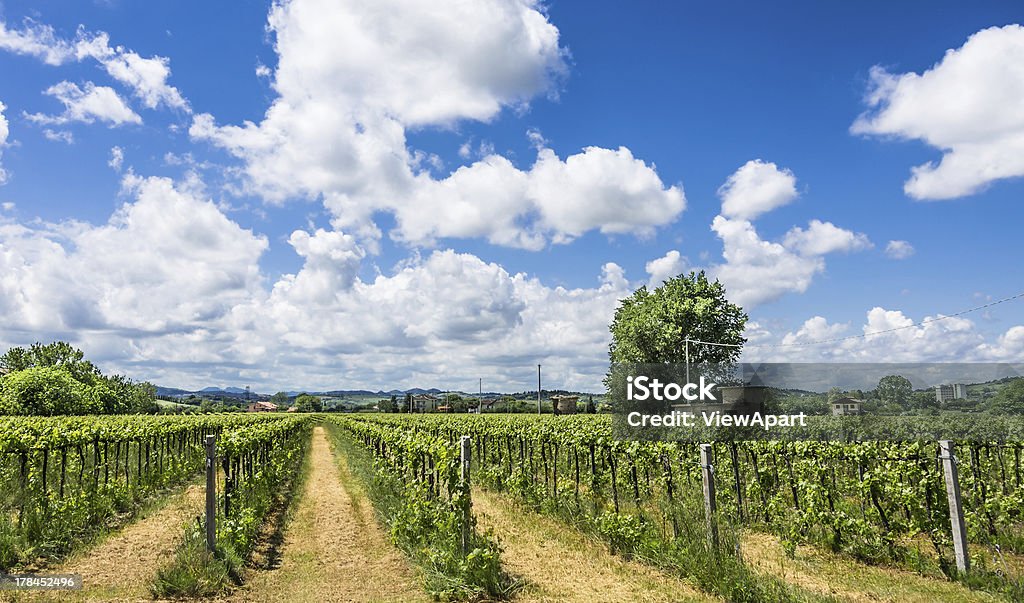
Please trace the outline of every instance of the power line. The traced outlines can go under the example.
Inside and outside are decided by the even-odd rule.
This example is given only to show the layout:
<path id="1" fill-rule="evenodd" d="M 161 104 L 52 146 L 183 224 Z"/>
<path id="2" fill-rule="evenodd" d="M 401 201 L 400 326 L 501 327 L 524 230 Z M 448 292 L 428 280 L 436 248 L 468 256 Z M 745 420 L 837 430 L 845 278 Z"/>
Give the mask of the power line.
<path id="1" fill-rule="evenodd" d="M 866 333 L 817 341 L 769 344 L 754 344 L 748 345 L 707 342 L 689 338 L 689 342 L 721 347 L 771 348 L 805 346 L 824 344 L 864 338 L 893 332 L 916 327 L 964 315 L 1024 297 L 1024 291 L 1015 295 L 991 302 L 972 308 L 947 315 L 943 315 L 933 318 L 898 327 Z"/>

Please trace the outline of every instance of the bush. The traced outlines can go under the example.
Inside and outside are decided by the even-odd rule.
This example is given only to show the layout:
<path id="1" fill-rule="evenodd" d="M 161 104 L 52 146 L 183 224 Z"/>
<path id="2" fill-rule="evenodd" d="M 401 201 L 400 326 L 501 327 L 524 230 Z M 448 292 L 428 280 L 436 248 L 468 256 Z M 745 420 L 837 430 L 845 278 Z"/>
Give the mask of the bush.
<path id="1" fill-rule="evenodd" d="M 87 386 L 76 380 L 67 369 L 55 367 L 33 367 L 6 375 L 0 400 L 0 414 L 13 415 L 71 415 L 94 414 L 103 412 L 103 401 L 102 394 L 98 395 Z"/>

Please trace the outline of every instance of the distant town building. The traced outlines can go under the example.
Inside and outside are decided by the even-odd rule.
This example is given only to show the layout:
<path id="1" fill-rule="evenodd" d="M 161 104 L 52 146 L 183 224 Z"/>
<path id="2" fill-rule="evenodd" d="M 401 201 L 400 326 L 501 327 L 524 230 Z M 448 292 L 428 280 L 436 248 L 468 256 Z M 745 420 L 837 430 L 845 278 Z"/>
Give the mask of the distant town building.
<path id="1" fill-rule="evenodd" d="M 557 414 L 576 414 L 577 410 L 577 404 L 579 396 L 573 395 L 554 395 L 549 398 L 554 403 L 554 408 Z"/>
<path id="2" fill-rule="evenodd" d="M 836 399 L 832 403 L 832 416 L 856 415 L 861 414 L 863 401 L 859 399 L 848 397 L 844 397 Z"/>
<path id="3" fill-rule="evenodd" d="M 955 383 L 953 384 L 937 386 L 935 389 L 937 402 L 943 402 L 956 399 L 966 399 L 967 395 L 966 384 Z"/>
<path id="4" fill-rule="evenodd" d="M 276 404 L 269 402 L 251 402 L 247 407 L 247 412 L 266 412 L 279 410 Z"/>
<path id="5" fill-rule="evenodd" d="M 424 412 L 436 410 L 440 399 L 436 396 L 429 394 L 418 394 L 413 399 L 414 408 L 415 412 Z"/>

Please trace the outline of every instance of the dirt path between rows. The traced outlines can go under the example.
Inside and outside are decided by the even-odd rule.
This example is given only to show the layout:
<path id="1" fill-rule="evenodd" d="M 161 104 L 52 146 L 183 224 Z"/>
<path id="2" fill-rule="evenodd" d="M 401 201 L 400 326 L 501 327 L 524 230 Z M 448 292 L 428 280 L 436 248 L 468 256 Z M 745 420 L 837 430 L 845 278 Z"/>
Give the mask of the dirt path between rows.
<path id="1" fill-rule="evenodd" d="M 499 539 L 503 548 L 502 563 L 509 572 L 525 580 L 527 586 L 514 597 L 515 602 L 577 602 L 581 603 L 616 602 L 682 602 L 719 600 L 699 591 L 686 581 L 666 575 L 653 568 L 612 555 L 605 546 L 589 539 L 583 534 L 555 520 L 516 507 L 502 496 L 480 490 L 473 490 L 473 509 L 480 529 L 491 529 Z"/>
<path id="2" fill-rule="evenodd" d="M 868 565 L 810 547 L 800 546 L 794 558 L 787 558 L 778 539 L 768 534 L 748 533 L 743 536 L 742 553 L 745 560 L 756 571 L 775 576 L 812 592 L 858 603 L 886 601 L 905 603 L 932 603 L 936 601 L 991 602 L 1005 600 L 984 592 L 970 590 L 959 584 L 941 579 L 931 578 L 899 569 Z"/>
<path id="3" fill-rule="evenodd" d="M 404 602 L 429 601 L 408 561 L 391 543 L 376 522 L 368 502 L 351 494 L 343 484 L 339 471 L 348 472 L 345 464 L 338 465 L 322 427 L 317 426 L 313 433 L 309 472 L 294 517 L 289 521 L 281 554 L 281 567 L 255 573 L 247 584 L 234 593 L 230 600 L 244 602 L 381 602 L 385 601 Z"/>
<path id="4" fill-rule="evenodd" d="M 190 485 L 183 491 L 172 496 L 163 507 L 103 539 L 99 544 L 74 555 L 61 566 L 48 569 L 47 574 L 80 574 L 83 578 L 83 590 L 23 597 L 33 601 L 140 601 L 152 599 L 149 588 L 158 568 L 172 558 L 182 536 L 182 528 L 185 523 L 202 512 L 204 489 L 198 485 Z"/>

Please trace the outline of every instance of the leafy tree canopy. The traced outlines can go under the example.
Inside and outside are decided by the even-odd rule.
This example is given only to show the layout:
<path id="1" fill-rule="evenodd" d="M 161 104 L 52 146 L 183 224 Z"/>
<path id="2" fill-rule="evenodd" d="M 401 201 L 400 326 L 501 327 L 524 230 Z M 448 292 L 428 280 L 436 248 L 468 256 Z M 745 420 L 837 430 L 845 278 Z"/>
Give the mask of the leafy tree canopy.
<path id="1" fill-rule="evenodd" d="M 674 277 L 652 291 L 643 286 L 619 304 L 610 327 L 612 337 L 609 352 L 611 363 L 685 363 L 686 339 L 742 346 L 747 341 L 742 335 L 748 317 L 741 308 L 727 299 L 724 286 L 716 280 L 711 282 L 702 271 Z M 690 343 L 690 363 L 733 363 L 739 358 L 742 348 L 704 345 Z"/>
<path id="2" fill-rule="evenodd" d="M 0 397 L 0 413 L 14 415 L 76 415 L 101 413 L 109 393 L 105 388 L 92 388 L 76 380 L 66 368 L 45 366 L 37 367 L 33 366 L 10 374 L 5 377 L 3 391 Z"/>
<path id="3" fill-rule="evenodd" d="M 1024 378 L 1018 378 L 1001 387 L 993 398 L 993 402 L 992 407 L 995 412 L 1001 413 L 1019 415 L 1024 414 Z"/>
<path id="4" fill-rule="evenodd" d="M 323 408 L 321 399 L 318 397 L 303 393 L 297 397 L 295 404 L 299 412 L 321 412 Z"/>
<path id="5" fill-rule="evenodd" d="M 897 375 L 891 375 L 881 378 L 876 389 L 876 392 L 881 401 L 886 404 L 897 405 L 905 408 L 909 407 L 913 390 L 912 383 L 905 377 Z"/>
<path id="6" fill-rule="evenodd" d="M 61 367 L 65 369 L 79 382 L 90 384 L 96 382 L 100 375 L 100 371 L 90 362 L 84 359 L 84 353 L 80 350 L 63 341 L 59 341 L 48 344 L 36 343 L 27 348 L 15 347 L 8 350 L 0 359 L 0 367 L 7 372 L 15 372 L 34 367 Z"/>
<path id="7" fill-rule="evenodd" d="M 13 347 L 0 357 L 0 367 L 6 373 L 0 383 L 0 414 L 25 415 L 121 414 L 126 413 L 157 412 L 158 408 L 155 401 L 156 389 L 152 384 L 135 382 L 122 375 L 104 376 L 93 363 L 85 359 L 82 351 L 65 342 L 58 341 L 50 344 L 37 343 L 27 348 Z"/>

